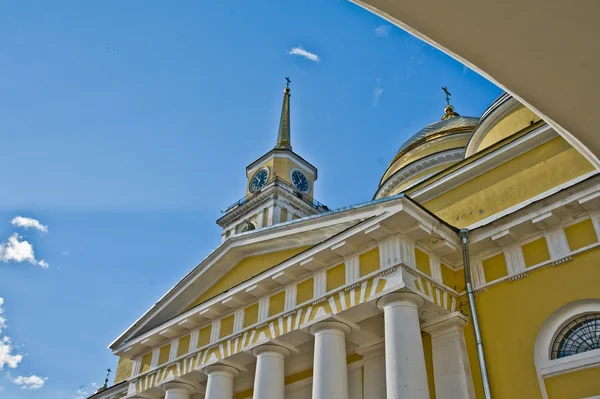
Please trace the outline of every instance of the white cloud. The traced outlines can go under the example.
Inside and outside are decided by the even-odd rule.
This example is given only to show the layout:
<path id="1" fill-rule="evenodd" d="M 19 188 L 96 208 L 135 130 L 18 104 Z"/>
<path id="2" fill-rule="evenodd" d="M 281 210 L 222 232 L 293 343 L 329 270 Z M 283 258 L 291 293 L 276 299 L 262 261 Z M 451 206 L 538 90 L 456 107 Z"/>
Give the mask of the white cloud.
<path id="1" fill-rule="evenodd" d="M 45 382 L 48 378 L 48 377 L 43 378 L 35 375 L 32 375 L 27 377 L 21 376 L 16 377 L 11 381 L 14 383 L 21 386 L 21 389 L 34 390 L 40 389 L 44 386 Z"/>
<path id="2" fill-rule="evenodd" d="M 18 354 L 13 354 L 13 347 L 9 337 L 5 336 L 4 337 L 0 336 L 0 370 L 2 370 L 6 364 L 10 368 L 15 369 L 22 360 L 22 355 Z M 4 299 L 0 296 L 0 334 L 2 331 L 2 329 L 6 327 L 6 320 L 4 317 L 4 311 L 3 307 L 4 303 Z"/>
<path id="3" fill-rule="evenodd" d="M 380 37 L 389 37 L 390 27 L 389 25 L 381 24 L 374 29 L 375 34 Z"/>
<path id="4" fill-rule="evenodd" d="M 11 222 L 13 226 L 20 227 L 27 229 L 32 228 L 38 230 L 42 232 L 48 232 L 48 226 L 41 224 L 38 220 L 31 218 L 18 216 L 13 218 Z"/>
<path id="5" fill-rule="evenodd" d="M 16 368 L 23 358 L 23 356 L 19 354 L 13 354 L 13 347 L 11 341 L 9 337 L 5 336 L 5 337 L 0 338 L 0 370 L 4 369 L 4 365 L 10 368 Z"/>
<path id="6" fill-rule="evenodd" d="M 381 86 L 380 78 L 377 78 L 376 83 L 376 85 L 373 92 L 373 99 L 372 106 L 375 107 L 376 107 L 379 101 L 380 97 L 383 92 L 383 88 Z"/>
<path id="7" fill-rule="evenodd" d="M 319 62 L 320 58 L 317 54 L 309 52 L 302 47 L 295 47 L 288 51 L 289 56 L 290 55 L 297 55 L 305 58 L 311 61 L 315 62 Z"/>
<path id="8" fill-rule="evenodd" d="M 45 260 L 37 261 L 34 253 L 33 246 L 28 241 L 24 240 L 15 232 L 6 242 L 0 244 L 0 261 L 5 263 L 12 262 L 22 263 L 26 261 L 33 264 L 36 264 L 43 268 L 48 268 L 49 264 Z"/>

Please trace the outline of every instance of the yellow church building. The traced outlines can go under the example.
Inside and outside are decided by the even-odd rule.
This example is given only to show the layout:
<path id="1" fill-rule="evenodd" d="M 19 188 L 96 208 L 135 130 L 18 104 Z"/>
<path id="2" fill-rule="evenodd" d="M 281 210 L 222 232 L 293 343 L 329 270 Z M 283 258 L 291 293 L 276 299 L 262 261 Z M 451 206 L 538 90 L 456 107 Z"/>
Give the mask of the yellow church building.
<path id="1" fill-rule="evenodd" d="M 332 211 L 314 199 L 318 168 L 292 150 L 290 123 L 290 85 L 284 89 L 281 119 L 275 147 L 246 167 L 247 183 L 244 198 L 231 206 L 217 222 L 222 229 L 222 243 L 109 346 L 119 360 L 113 386 L 104 386 L 91 398 L 212 399 L 484 399 L 600 399 L 600 178 L 596 169 L 544 121 L 508 94 L 500 95 L 479 118 L 462 116 L 448 103 L 440 119 L 421 129 L 402 145 L 383 174 L 372 200 Z"/>

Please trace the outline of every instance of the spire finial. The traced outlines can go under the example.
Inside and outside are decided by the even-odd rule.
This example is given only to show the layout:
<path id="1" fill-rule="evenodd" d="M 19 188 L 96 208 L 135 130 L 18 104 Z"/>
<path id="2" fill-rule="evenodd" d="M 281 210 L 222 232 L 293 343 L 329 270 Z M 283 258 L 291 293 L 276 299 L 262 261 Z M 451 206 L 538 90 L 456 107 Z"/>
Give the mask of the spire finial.
<path id="1" fill-rule="evenodd" d="M 289 77 L 285 77 L 286 81 L 286 87 L 284 91 L 284 96 L 279 128 L 277 141 L 276 148 L 288 149 L 291 150 L 292 148 L 291 143 L 290 120 L 290 87 L 291 81 Z"/>
<path id="2" fill-rule="evenodd" d="M 107 389 L 108 388 L 108 384 L 109 376 L 112 370 L 109 368 L 108 367 L 106 377 L 103 384 L 96 392 L 97 393 L 101 392 Z"/>
<path id="3" fill-rule="evenodd" d="M 445 99 L 447 104 L 445 108 L 445 113 L 442 117 L 441 119 L 444 120 L 455 117 L 460 116 L 459 114 L 455 112 L 453 107 L 450 103 L 450 99 L 451 93 L 448 91 L 447 86 L 443 86 L 442 89 L 444 91 L 445 95 Z"/>

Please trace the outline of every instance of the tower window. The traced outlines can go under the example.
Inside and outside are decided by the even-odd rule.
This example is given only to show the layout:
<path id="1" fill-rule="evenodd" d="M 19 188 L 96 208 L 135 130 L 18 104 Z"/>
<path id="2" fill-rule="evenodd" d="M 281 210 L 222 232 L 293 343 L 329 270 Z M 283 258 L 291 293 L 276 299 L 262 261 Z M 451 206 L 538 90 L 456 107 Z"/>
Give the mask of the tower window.
<path id="1" fill-rule="evenodd" d="M 565 357 L 597 349 L 600 349 L 600 313 L 592 313 L 577 317 L 562 328 L 555 339 L 552 347 L 551 358 L 556 359 Z"/>
<path id="2" fill-rule="evenodd" d="M 254 230 L 256 229 L 256 226 L 252 223 L 246 223 L 240 232 L 244 232 Z"/>

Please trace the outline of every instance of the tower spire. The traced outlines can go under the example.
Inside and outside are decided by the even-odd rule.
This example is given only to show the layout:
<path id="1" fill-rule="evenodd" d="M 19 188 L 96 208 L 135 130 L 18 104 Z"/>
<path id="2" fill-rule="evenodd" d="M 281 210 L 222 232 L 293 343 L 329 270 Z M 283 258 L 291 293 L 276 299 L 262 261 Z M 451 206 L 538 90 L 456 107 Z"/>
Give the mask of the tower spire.
<path id="1" fill-rule="evenodd" d="M 275 148 L 289 149 L 290 151 L 292 148 L 291 144 L 290 121 L 290 86 L 291 80 L 286 76 L 286 87 L 284 91 L 284 95 L 281 115 L 279 128 L 277 142 Z"/>

